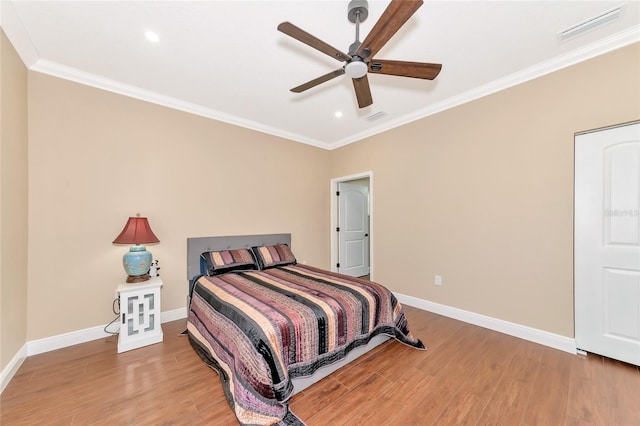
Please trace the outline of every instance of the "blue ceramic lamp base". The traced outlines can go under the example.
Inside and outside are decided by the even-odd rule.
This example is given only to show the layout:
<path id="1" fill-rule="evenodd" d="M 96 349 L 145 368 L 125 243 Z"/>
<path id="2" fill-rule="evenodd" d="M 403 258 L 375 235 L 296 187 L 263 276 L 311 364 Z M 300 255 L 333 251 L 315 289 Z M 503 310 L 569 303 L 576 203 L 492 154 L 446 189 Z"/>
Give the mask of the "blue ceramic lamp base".
<path id="1" fill-rule="evenodd" d="M 144 245 L 133 245 L 130 249 L 123 257 L 123 265 L 128 276 L 126 280 L 127 283 L 134 283 L 147 281 L 150 278 L 148 274 L 152 259 L 152 254 L 148 251 L 146 249 Z"/>

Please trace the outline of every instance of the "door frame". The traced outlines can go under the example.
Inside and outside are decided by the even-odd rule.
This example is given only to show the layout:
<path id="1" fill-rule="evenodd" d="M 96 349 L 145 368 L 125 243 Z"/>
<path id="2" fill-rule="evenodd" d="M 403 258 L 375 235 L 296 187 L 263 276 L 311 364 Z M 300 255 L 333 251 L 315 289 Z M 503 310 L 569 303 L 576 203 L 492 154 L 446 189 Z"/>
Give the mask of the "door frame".
<path id="1" fill-rule="evenodd" d="M 367 171 L 351 175 L 331 179 L 330 184 L 330 215 L 331 219 L 330 226 L 331 264 L 331 271 L 337 272 L 336 266 L 338 258 L 338 238 L 336 230 L 338 222 L 338 207 L 336 195 L 339 183 L 351 181 L 368 177 L 369 183 L 369 260 L 370 280 L 374 279 L 374 237 L 375 233 L 373 229 L 374 225 L 373 214 L 374 216 L 373 199 L 373 171 Z"/>

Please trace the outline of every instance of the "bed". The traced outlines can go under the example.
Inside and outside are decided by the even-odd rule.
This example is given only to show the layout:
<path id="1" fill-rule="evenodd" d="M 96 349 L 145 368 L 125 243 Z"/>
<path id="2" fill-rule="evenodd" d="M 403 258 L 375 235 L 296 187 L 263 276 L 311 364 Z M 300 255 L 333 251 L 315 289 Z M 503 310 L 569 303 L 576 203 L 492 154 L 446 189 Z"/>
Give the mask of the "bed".
<path id="1" fill-rule="evenodd" d="M 380 284 L 297 263 L 291 245 L 291 234 L 269 234 L 244 236 L 188 238 L 187 273 L 190 284 L 187 329 L 191 345 L 205 363 L 219 374 L 228 402 L 241 424 L 278 425 L 304 425 L 303 421 L 289 410 L 288 402 L 291 396 L 390 338 L 419 349 L 426 349 L 421 341 L 411 335 L 402 307 L 388 290 Z"/>

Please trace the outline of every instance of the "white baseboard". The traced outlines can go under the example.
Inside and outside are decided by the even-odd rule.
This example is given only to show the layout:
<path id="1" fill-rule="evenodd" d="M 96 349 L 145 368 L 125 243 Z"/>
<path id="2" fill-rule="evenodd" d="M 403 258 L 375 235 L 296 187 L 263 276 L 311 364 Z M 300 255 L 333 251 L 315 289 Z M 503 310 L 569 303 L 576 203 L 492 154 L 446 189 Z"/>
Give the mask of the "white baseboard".
<path id="1" fill-rule="evenodd" d="M 2 393 L 10 381 L 23 363 L 27 356 L 27 346 L 25 343 L 21 348 L 7 365 L 2 371 L 0 375 L 0 394 Z"/>
<path id="2" fill-rule="evenodd" d="M 104 331 L 104 325 L 93 327 L 27 342 L 2 371 L 1 375 L 0 394 L 13 377 L 23 362 L 27 357 L 82 343 L 107 337 L 112 335 Z M 160 313 L 161 315 L 161 323 L 163 323 L 186 318 L 187 312 L 186 307 Z"/>
<path id="3" fill-rule="evenodd" d="M 444 305 L 418 298 L 397 293 L 394 293 L 399 301 L 403 304 L 411 306 L 451 318 L 506 334 L 556 349 L 573 354 L 577 354 L 575 339 L 514 323 Z"/>
<path id="4" fill-rule="evenodd" d="M 98 327 L 93 327 L 57 335 L 45 338 L 34 340 L 27 342 L 27 356 L 31 356 L 55 350 L 74 345 L 91 341 L 110 336 L 111 334 L 104 332 L 104 326 L 96 326 Z"/>
<path id="5" fill-rule="evenodd" d="M 111 334 L 104 332 L 104 325 L 85 329 L 27 342 L 27 356 L 30 356 L 62 348 L 110 336 Z M 179 308 L 174 310 L 161 312 L 161 323 L 168 322 L 184 318 L 186 318 L 186 308 Z"/>
<path id="6" fill-rule="evenodd" d="M 506 334 L 573 354 L 577 353 L 574 339 L 483 315 L 409 296 L 394 292 L 400 303 L 411 306 Z M 110 334 L 104 332 L 104 326 L 98 326 L 27 342 L 2 371 L 0 378 L 0 394 L 2 392 L 27 357 L 38 354 L 110 336 Z M 162 312 L 161 321 L 163 323 L 186 318 L 187 312 L 186 307 L 168 311 Z"/>
<path id="7" fill-rule="evenodd" d="M 183 319 L 187 317 L 187 309 L 185 306 L 184 308 L 180 308 L 169 311 L 162 312 L 161 315 L 161 323 L 164 323 L 173 321 Z"/>

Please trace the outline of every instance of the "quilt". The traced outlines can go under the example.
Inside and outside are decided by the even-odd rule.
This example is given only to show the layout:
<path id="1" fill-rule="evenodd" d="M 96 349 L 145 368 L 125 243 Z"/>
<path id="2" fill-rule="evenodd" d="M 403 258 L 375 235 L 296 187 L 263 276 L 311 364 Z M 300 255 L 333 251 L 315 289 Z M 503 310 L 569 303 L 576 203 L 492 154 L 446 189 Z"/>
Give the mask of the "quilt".
<path id="1" fill-rule="evenodd" d="M 215 276 L 202 276 L 195 282 L 189 308 L 187 328 L 191 344 L 203 360 L 219 373 L 228 402 L 242 425 L 303 425 L 304 423 L 289 410 L 288 401 L 293 391 L 291 378 L 311 375 L 319 368 L 344 358 L 352 349 L 367 344 L 371 338 L 379 334 L 385 334 L 418 349 L 426 349 L 421 341 L 411 335 L 402 306 L 388 289 L 377 283 L 340 274 L 305 265 L 296 264 L 257 271 L 238 271 Z"/>

